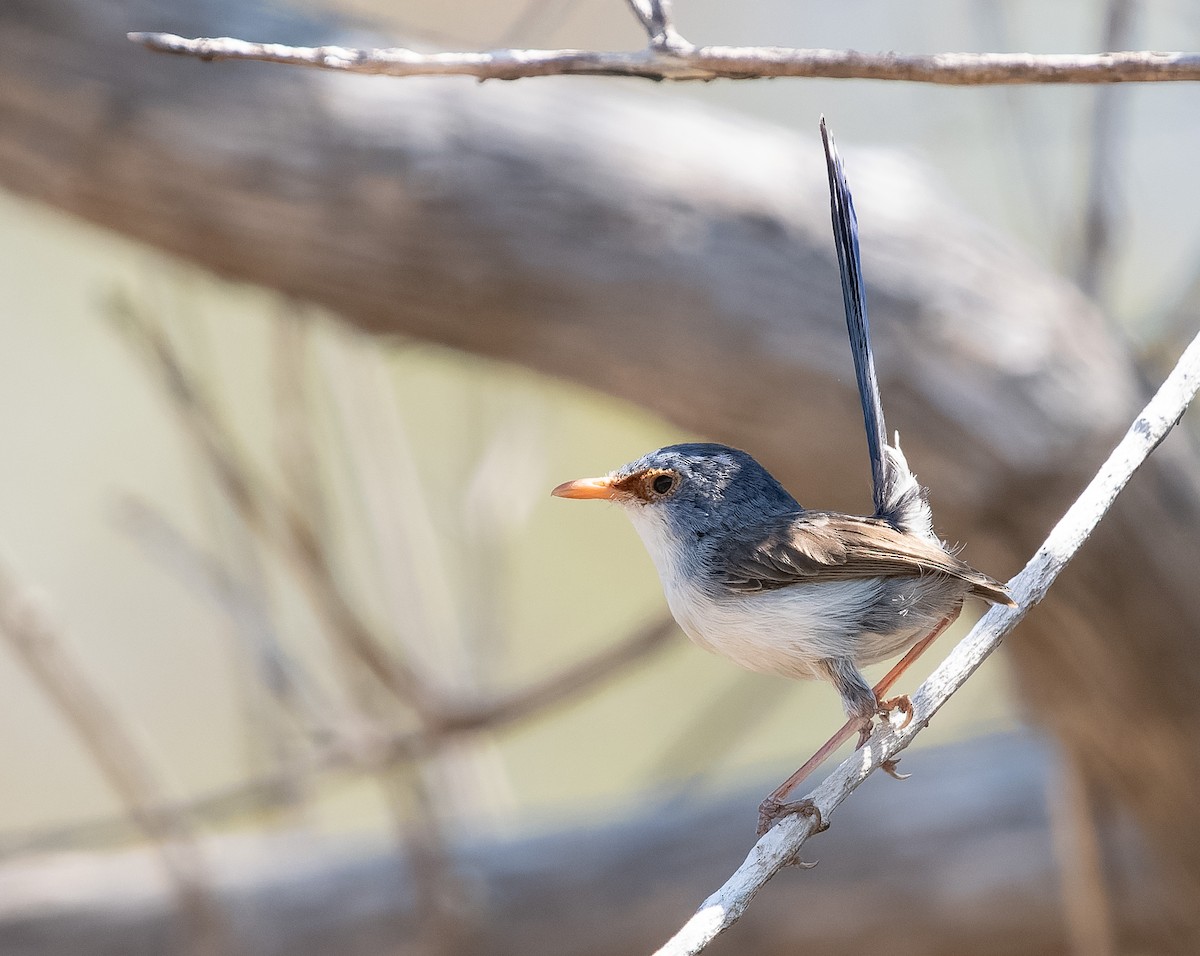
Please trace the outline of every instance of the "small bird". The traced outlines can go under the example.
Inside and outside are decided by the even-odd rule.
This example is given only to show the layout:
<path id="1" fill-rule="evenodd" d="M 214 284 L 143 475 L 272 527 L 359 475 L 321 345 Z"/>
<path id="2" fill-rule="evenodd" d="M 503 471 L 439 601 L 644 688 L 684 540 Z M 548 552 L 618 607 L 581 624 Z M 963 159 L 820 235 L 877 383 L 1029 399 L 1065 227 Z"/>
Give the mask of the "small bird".
<path id="1" fill-rule="evenodd" d="M 874 513 L 870 518 L 806 509 L 748 453 L 719 444 L 689 443 L 660 448 L 603 477 L 565 482 L 551 492 L 561 498 L 613 500 L 626 512 L 654 562 L 674 619 L 695 643 L 754 671 L 794 678 L 827 680 L 837 689 L 847 715 L 866 741 L 877 713 L 898 707 L 912 713 L 906 697 L 881 702 L 859 669 L 904 653 L 956 616 L 965 597 L 972 595 L 993 603 L 1014 604 L 1004 584 L 962 562 L 935 536 L 927 497 L 900 450 L 898 434 L 889 445 L 869 338 L 855 214 L 839 157 L 822 118 L 821 127 L 830 185 L 832 214 L 848 326 L 867 435 L 873 477 Z"/>

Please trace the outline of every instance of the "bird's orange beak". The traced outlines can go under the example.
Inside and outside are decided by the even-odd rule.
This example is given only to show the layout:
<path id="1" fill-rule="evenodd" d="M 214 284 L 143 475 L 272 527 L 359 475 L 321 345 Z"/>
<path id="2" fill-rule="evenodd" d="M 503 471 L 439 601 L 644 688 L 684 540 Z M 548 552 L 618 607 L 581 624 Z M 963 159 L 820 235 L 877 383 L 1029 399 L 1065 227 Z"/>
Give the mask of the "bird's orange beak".
<path id="1" fill-rule="evenodd" d="M 577 499 L 614 499 L 618 493 L 610 477 L 600 477 L 569 481 L 559 485 L 552 490 L 551 495 L 559 497 Z"/>

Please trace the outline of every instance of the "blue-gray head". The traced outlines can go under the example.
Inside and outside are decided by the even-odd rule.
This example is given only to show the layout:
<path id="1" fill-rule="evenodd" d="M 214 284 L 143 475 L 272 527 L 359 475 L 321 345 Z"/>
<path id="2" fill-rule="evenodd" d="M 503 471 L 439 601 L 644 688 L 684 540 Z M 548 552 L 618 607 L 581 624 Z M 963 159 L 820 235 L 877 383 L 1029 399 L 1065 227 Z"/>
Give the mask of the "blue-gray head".
<path id="1" fill-rule="evenodd" d="M 748 453 L 719 444 L 693 443 L 663 447 L 603 477 L 566 482 L 551 492 L 558 497 L 609 499 L 622 506 L 647 544 L 664 533 L 679 539 L 691 540 L 749 525 L 769 517 L 796 513 L 802 510 L 793 497 Z"/>

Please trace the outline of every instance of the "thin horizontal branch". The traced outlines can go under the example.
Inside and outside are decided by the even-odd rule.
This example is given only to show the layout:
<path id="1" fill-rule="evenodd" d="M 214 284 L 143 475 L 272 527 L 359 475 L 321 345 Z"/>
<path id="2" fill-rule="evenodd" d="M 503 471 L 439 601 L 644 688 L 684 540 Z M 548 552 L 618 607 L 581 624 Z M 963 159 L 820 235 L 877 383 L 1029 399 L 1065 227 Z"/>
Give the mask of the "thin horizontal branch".
<path id="1" fill-rule="evenodd" d="M 336 46 L 298 47 L 228 38 L 186 38 L 168 33 L 129 32 L 129 39 L 154 51 L 193 56 L 206 60 L 241 59 L 306 66 L 365 74 L 397 76 L 457 76 L 504 80 L 553 75 L 623 76 L 665 80 L 753 79 L 771 77 L 810 77 L 903 81 L 955 85 L 987 85 L 1191 81 L 1200 80 L 1200 53 L 1142 51 L 1089 54 L 965 53 L 922 54 L 866 53 L 844 50 L 709 46 L 693 47 L 683 44 L 653 44 L 644 50 L 628 52 L 565 50 L 498 50 L 478 52 L 421 53 L 407 48 L 355 49 Z"/>
<path id="2" fill-rule="evenodd" d="M 1196 336 L 1154 398 L 1150 401 L 1095 476 L 1021 572 L 1009 584 L 1018 605 L 1014 608 L 992 607 L 912 697 L 913 714 L 910 723 L 900 730 L 886 724 L 807 796 L 818 813 L 787 816 L 758 841 L 743 864 L 716 893 L 710 896 L 674 937 L 657 952 L 656 956 L 683 956 L 697 953 L 740 917 L 760 888 L 780 870 L 797 860 L 801 848 L 809 838 L 826 827 L 833 811 L 880 765 L 905 749 L 1033 606 L 1043 598 L 1056 577 L 1086 541 L 1128 481 L 1180 419 L 1200 388 L 1200 337 Z"/>

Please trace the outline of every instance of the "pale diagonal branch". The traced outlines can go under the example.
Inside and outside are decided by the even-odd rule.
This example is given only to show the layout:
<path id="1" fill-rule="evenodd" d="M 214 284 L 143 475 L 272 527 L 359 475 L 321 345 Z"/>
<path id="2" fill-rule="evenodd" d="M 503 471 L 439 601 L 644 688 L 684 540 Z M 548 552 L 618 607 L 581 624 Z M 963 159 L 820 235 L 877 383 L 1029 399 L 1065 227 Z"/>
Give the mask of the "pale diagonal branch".
<path id="1" fill-rule="evenodd" d="M 661 80 L 753 79 L 771 77 L 810 77 L 903 81 L 966 86 L 988 85 L 1191 81 L 1200 80 L 1200 53 L 1139 51 L 1089 54 L 969 53 L 912 54 L 868 53 L 845 50 L 710 46 L 693 48 L 684 41 L 653 43 L 644 50 L 632 52 L 515 49 L 473 52 L 421 53 L 407 48 L 355 49 L 336 46 L 298 47 L 228 38 L 186 38 L 168 33 L 132 32 L 128 39 L 152 50 L 197 57 L 204 60 L 253 60 L 375 75 L 404 76 L 458 76 L 504 80 L 553 75 L 627 76 Z"/>
<path id="2" fill-rule="evenodd" d="M 757 843 L 741 866 L 655 956 L 683 956 L 697 953 L 740 917 L 760 888 L 781 869 L 796 861 L 807 839 L 826 827 L 833 811 L 876 769 L 908 746 L 932 718 L 996 648 L 1032 606 L 1042 600 L 1054 580 L 1095 529 L 1129 479 L 1177 423 L 1200 388 L 1200 335 L 1195 337 L 1169 376 L 1095 476 L 1024 568 L 1009 584 L 1018 604 L 1016 608 L 992 607 L 912 697 L 913 719 L 903 730 L 884 725 L 862 748 L 846 760 L 808 796 L 817 813 L 785 817 Z"/>

